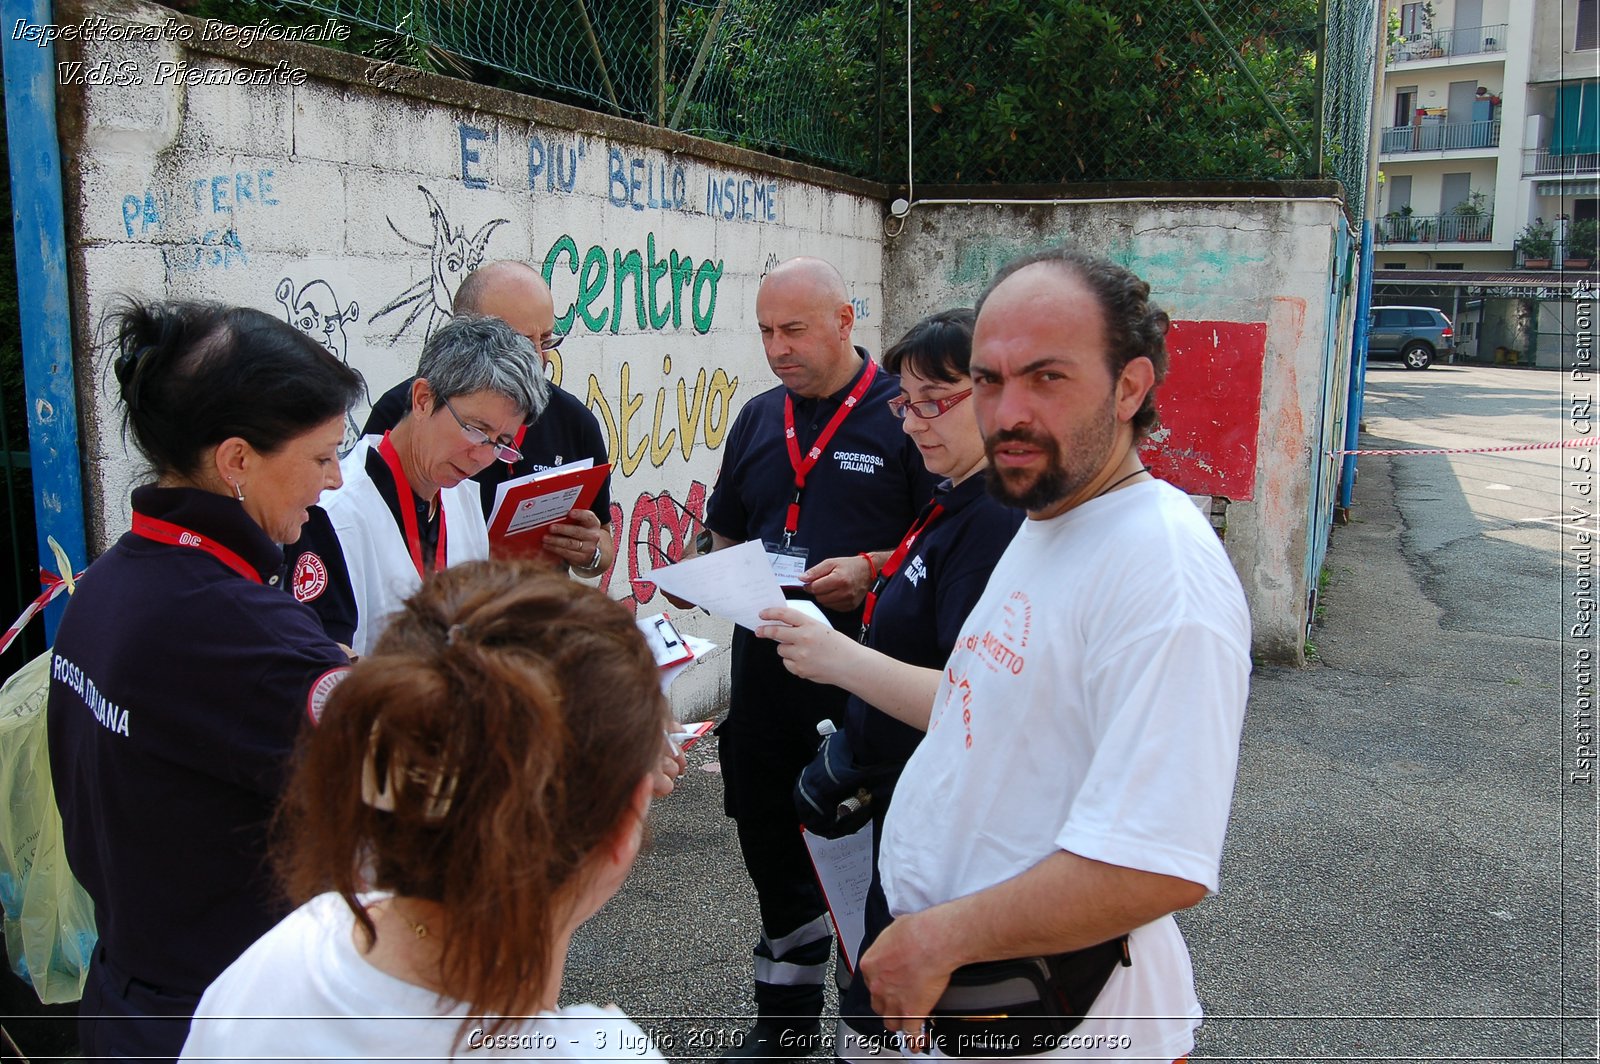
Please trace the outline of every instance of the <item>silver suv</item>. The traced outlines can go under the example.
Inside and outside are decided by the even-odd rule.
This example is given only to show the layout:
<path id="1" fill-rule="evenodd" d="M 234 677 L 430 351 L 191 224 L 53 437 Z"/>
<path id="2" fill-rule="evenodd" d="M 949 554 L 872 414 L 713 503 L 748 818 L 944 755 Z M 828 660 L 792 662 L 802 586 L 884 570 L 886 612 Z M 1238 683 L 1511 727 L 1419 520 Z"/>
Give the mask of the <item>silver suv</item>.
<path id="1" fill-rule="evenodd" d="M 1419 370 L 1428 368 L 1436 358 L 1451 356 L 1454 352 L 1453 330 L 1450 320 L 1437 309 L 1426 307 L 1396 306 L 1380 306 L 1372 308 L 1367 339 L 1367 355 L 1369 360 L 1399 359 L 1408 369 Z"/>

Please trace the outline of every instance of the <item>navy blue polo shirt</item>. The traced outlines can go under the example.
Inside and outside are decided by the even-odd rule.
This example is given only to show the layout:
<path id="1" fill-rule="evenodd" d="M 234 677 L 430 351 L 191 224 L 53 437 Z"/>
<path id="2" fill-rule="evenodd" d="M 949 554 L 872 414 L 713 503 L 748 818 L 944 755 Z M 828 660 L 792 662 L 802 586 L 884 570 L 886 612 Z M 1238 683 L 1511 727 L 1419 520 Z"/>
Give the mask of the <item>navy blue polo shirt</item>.
<path id="1" fill-rule="evenodd" d="M 881 368 L 861 401 L 842 422 L 807 477 L 794 544 L 806 550 L 808 567 L 829 558 L 894 548 L 938 480 L 924 468 L 920 454 L 886 404 L 899 394 L 899 379 Z M 799 453 L 805 454 L 856 385 L 871 356 L 858 346 L 863 362 L 856 375 L 840 391 L 823 398 L 801 398 L 780 384 L 750 400 L 737 416 L 727 438 L 722 467 L 706 512 L 705 526 L 732 541 L 782 542 L 787 508 L 794 494 L 794 473 L 785 439 L 784 399 L 792 396 Z"/>
<path id="2" fill-rule="evenodd" d="M 597 466 L 609 461 L 606 437 L 597 417 L 577 397 L 551 383 L 547 408 L 527 429 L 520 447 L 524 459 L 512 464 L 496 461 L 473 478 L 480 485 L 485 518 L 492 512 L 498 485 L 502 482 L 590 457 Z M 414 377 L 402 382 L 383 394 L 372 407 L 362 435 L 380 435 L 396 426 L 411 408 L 410 391 Z M 610 479 L 608 475 L 590 507 L 602 524 L 610 523 Z"/>
<path id="3" fill-rule="evenodd" d="M 232 498 L 191 488 L 140 487 L 133 492 L 134 512 L 181 526 L 236 553 L 263 577 L 259 585 L 199 548 L 156 542 L 129 531 L 92 564 L 68 602 L 55 643 L 48 703 L 49 756 L 70 866 L 94 902 L 99 939 L 111 961 L 132 976 L 168 991 L 196 995 L 287 911 L 268 864 L 268 825 L 284 784 L 290 754 L 307 716 L 308 694 L 318 679 L 348 662 L 308 609 L 283 591 L 283 552 Z"/>
<path id="4" fill-rule="evenodd" d="M 940 669 L 946 664 L 965 621 L 984 590 L 990 574 L 1026 516 L 1023 511 L 1004 506 L 987 494 L 984 472 L 980 471 L 953 487 L 945 480 L 934 495 L 945 507 L 939 518 L 921 535 L 877 600 L 867 646 L 897 660 L 921 667 Z M 861 764 L 906 762 L 925 733 L 891 717 L 852 695 L 846 705 L 846 725 L 852 748 Z"/>

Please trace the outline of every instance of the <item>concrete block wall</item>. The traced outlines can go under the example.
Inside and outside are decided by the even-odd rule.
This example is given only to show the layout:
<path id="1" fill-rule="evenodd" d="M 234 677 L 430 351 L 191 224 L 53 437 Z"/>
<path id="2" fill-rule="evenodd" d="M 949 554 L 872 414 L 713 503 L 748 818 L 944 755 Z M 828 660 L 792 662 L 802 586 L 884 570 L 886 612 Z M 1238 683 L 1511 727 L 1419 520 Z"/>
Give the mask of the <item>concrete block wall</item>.
<path id="1" fill-rule="evenodd" d="M 1186 199 L 1157 192 L 1138 200 L 1085 200 L 1047 204 L 991 203 L 918 203 L 885 246 L 884 286 L 890 301 L 883 332 L 891 341 L 923 315 L 947 307 L 973 304 L 999 266 L 1017 255 L 1054 244 L 1071 243 L 1119 262 L 1150 282 L 1153 299 L 1175 322 L 1169 338 L 1173 367 L 1162 408 L 1164 423 L 1186 422 L 1194 430 L 1186 444 L 1157 432 L 1158 448 L 1145 456 L 1162 476 L 1195 495 L 1227 497 L 1225 542 L 1251 603 L 1256 655 L 1278 661 L 1303 661 L 1312 493 L 1325 370 L 1330 335 L 1349 326 L 1330 319 L 1328 295 L 1342 206 L 1324 190 L 1299 199 Z M 1255 431 L 1223 444 L 1244 418 L 1254 421 Z"/>
<path id="2" fill-rule="evenodd" d="M 129 524 L 129 490 L 146 476 L 123 437 L 96 325 L 118 297 L 203 299 L 252 306 L 301 324 L 366 376 L 372 398 L 412 372 L 428 331 L 444 321 L 458 280 L 478 262 L 512 257 L 546 269 L 569 340 L 560 348 L 556 379 L 593 408 L 610 436 L 618 562 L 600 584 L 631 607 L 653 613 L 665 605 L 646 578 L 652 569 L 680 556 L 714 481 L 726 432 L 743 403 L 775 383 L 763 358 L 754 318 L 755 289 L 769 265 L 795 254 L 819 255 L 840 265 L 860 313 L 857 341 L 877 351 L 883 294 L 880 202 L 860 183 L 719 145 L 446 79 L 419 76 L 382 89 L 366 84 L 364 60 L 306 46 L 255 42 L 249 49 L 202 44 L 193 33 L 189 41 L 62 43 L 63 59 L 125 70 L 138 84 L 64 87 L 60 103 L 91 546 L 97 554 Z M 688 719 L 723 703 L 726 669 L 708 664 L 677 684 L 678 713 Z M 200 25 L 153 6 L 123 3 L 108 17 L 156 27 Z M 305 76 L 256 84 L 220 83 L 281 63 Z M 729 628 L 700 615 L 685 627 L 727 645 Z M 157 76 L 183 62 L 202 73 L 202 85 Z M 673 259 L 692 262 L 691 278 L 674 286 Z M 63 3 L 57 20 L 74 22 L 88 12 Z"/>

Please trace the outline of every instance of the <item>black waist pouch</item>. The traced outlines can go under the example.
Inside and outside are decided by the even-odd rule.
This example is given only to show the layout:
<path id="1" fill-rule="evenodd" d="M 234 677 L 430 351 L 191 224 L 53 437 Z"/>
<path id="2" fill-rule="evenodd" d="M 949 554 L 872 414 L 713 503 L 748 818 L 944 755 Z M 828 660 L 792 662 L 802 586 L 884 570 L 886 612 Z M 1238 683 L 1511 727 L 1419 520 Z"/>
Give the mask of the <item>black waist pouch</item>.
<path id="1" fill-rule="evenodd" d="M 936 1004 L 928 1021 L 928 1034 L 942 1053 L 954 1057 L 1007 1057 L 1039 1054 L 1055 1050 L 1062 1038 L 1079 1025 L 1118 964 L 1131 965 L 1126 935 L 1086 949 L 1058 955 L 979 963 L 963 966 L 952 973 L 949 986 Z"/>

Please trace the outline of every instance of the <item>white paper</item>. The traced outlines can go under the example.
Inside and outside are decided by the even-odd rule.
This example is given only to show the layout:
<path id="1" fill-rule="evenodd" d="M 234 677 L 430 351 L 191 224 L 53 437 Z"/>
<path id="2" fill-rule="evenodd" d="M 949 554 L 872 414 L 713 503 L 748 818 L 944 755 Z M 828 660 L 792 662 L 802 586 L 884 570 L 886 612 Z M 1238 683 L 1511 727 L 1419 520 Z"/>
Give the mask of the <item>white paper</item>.
<path id="1" fill-rule="evenodd" d="M 507 525 L 506 534 L 511 535 L 533 528 L 555 523 L 570 513 L 582 492 L 582 485 L 577 485 L 564 490 L 522 500 Z"/>
<path id="2" fill-rule="evenodd" d="M 507 493 L 514 487 L 578 469 L 592 468 L 594 462 L 591 456 L 545 470 L 541 470 L 497 484 L 495 502 L 487 522 L 492 526 L 501 509 Z M 519 525 L 518 521 L 524 517 L 520 512 L 513 517 L 510 531 L 515 532 L 530 527 L 535 527 L 539 522 L 525 522 Z M 572 508 L 570 503 L 558 516 L 564 516 Z M 578 493 L 574 492 L 572 498 L 575 502 Z"/>
<path id="3" fill-rule="evenodd" d="M 848 967 L 854 972 L 859 961 L 858 952 L 865 930 L 865 904 L 872 876 L 873 824 L 870 820 L 858 832 L 840 839 L 833 840 L 822 838 L 802 829 L 804 840 L 808 849 L 837 932 L 840 951 Z"/>
<path id="4" fill-rule="evenodd" d="M 701 607 L 716 615 L 753 630 L 764 623 L 758 616 L 762 610 L 787 604 L 770 567 L 762 543 L 753 540 L 651 571 L 646 578 L 665 592 Z"/>
<path id="5" fill-rule="evenodd" d="M 693 659 L 660 669 L 660 681 L 663 692 L 668 693 L 673 682 L 688 669 L 699 664 L 702 660 L 704 655 L 717 648 L 717 644 L 695 636 L 685 634 L 682 639 L 694 655 Z"/>

